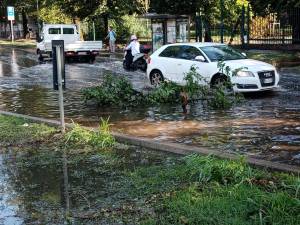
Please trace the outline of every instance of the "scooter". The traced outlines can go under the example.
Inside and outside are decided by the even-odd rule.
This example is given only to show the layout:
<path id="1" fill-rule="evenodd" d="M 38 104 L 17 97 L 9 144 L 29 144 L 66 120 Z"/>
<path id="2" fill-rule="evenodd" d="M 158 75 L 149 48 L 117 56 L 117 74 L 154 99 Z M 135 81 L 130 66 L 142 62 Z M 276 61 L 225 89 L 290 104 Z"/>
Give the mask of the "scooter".
<path id="1" fill-rule="evenodd" d="M 123 68 L 126 70 L 130 70 L 135 71 L 139 69 L 145 72 L 147 69 L 147 62 L 148 54 L 150 51 L 152 49 L 146 46 L 141 46 L 140 51 L 140 53 L 136 54 L 133 58 L 131 63 L 132 54 L 131 56 L 131 50 L 126 50 L 125 53 L 123 63 Z"/>

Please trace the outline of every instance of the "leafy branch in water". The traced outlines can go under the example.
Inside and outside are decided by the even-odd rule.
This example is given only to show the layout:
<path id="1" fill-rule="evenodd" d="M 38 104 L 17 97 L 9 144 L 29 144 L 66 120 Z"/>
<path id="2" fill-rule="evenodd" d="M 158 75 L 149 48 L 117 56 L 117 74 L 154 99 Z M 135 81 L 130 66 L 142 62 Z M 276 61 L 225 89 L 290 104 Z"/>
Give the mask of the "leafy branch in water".
<path id="1" fill-rule="evenodd" d="M 227 91 L 232 89 L 232 85 L 229 78 L 223 82 L 214 86 L 214 88 L 209 89 L 208 81 L 198 73 L 196 66 L 192 66 L 189 72 L 184 75 L 185 86 L 181 86 L 172 82 L 165 81 L 156 88 L 145 94 L 135 91 L 128 79 L 121 77 L 116 77 L 110 74 L 106 75 L 101 85 L 99 86 L 87 88 L 82 91 L 85 101 L 91 100 L 95 100 L 98 104 L 102 105 L 131 107 L 139 105 L 151 105 L 165 103 L 178 103 L 183 100 L 186 102 L 206 99 L 209 106 L 215 109 L 226 109 L 231 107 L 240 100 L 240 96 L 236 95 L 231 91 Z M 232 72 L 228 66 L 221 62 L 219 62 L 218 66 L 221 74 L 225 74 L 228 78 L 230 74 L 238 72 L 236 71 Z"/>

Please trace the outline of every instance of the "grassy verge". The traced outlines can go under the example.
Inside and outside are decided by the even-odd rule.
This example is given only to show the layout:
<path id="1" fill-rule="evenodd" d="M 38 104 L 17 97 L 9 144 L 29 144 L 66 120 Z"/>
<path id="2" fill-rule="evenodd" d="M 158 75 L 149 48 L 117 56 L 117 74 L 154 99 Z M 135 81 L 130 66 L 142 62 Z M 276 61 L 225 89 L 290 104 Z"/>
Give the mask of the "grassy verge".
<path id="1" fill-rule="evenodd" d="M 273 51 L 266 51 L 260 50 L 262 51 L 254 50 L 253 50 L 246 51 L 246 52 L 249 58 L 258 60 L 270 63 L 277 65 L 281 65 L 284 66 L 284 63 L 295 62 L 299 62 L 300 64 L 300 56 L 299 52 L 295 52 L 289 51 L 291 52 Z"/>
<path id="2" fill-rule="evenodd" d="M 37 224 L 62 224 L 67 221 L 72 224 L 195 224 L 242 224 L 274 224 L 297 225 L 300 219 L 300 180 L 298 176 L 263 171 L 249 167 L 243 160 L 237 161 L 230 161 L 196 155 L 182 157 L 149 151 L 130 146 L 118 145 L 110 135 L 108 121 L 102 120 L 99 132 L 93 133 L 85 130 L 78 126 L 63 136 L 58 135 L 55 129 L 11 117 L 1 116 L 0 121 L 1 130 L 0 137 L 0 143 L 4 146 L 10 142 L 9 148 L 14 147 L 8 152 L 15 157 L 6 157 L 5 165 L 14 176 L 8 179 L 18 196 L 18 201 L 26 211 L 21 214 L 26 216 L 26 221 Z M 62 190 L 63 154 L 67 152 L 70 204 L 70 212 L 64 217 L 64 199 Z M 20 148 L 15 147 L 19 143 L 28 143 Z M 38 141 L 39 145 L 33 145 L 33 141 Z"/>
<path id="3" fill-rule="evenodd" d="M 13 43 L 9 40 L 0 40 L 0 47 L 8 47 L 21 48 L 25 48 L 29 49 L 32 48 L 32 49 L 36 47 L 36 42 L 33 40 L 19 39 L 21 40 L 15 40 Z"/>

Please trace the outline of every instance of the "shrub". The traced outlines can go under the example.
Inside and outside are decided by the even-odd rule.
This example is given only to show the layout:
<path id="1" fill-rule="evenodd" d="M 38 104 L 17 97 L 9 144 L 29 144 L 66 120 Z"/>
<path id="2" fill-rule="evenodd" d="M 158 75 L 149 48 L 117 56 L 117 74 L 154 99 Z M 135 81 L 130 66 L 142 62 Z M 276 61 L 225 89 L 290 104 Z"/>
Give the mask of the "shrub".
<path id="1" fill-rule="evenodd" d="M 98 104 L 105 105 L 122 105 L 133 101 L 134 100 L 133 96 L 138 94 L 132 87 L 131 83 L 125 78 L 123 77 L 115 77 L 110 74 L 108 74 L 104 76 L 104 78 L 103 83 L 99 86 L 87 88 L 82 90 L 84 100 L 86 101 L 89 100 L 94 99 L 96 100 Z"/>
<path id="2" fill-rule="evenodd" d="M 156 88 L 145 94 L 135 91 L 132 86 L 129 80 L 124 77 L 117 77 L 110 74 L 104 76 L 104 80 L 100 86 L 87 88 L 82 91 L 83 95 L 85 101 L 90 100 L 95 100 L 98 104 L 103 105 L 133 106 L 140 105 L 152 105 L 162 103 L 177 103 L 181 101 L 181 96 L 187 96 L 188 100 L 193 101 L 201 99 L 207 99 L 209 106 L 214 109 L 227 109 L 241 100 L 240 95 L 236 95 L 231 91 L 227 91 L 232 89 L 232 85 L 229 81 L 222 84 L 216 85 L 213 89 L 209 89 L 207 82 L 204 77 L 199 74 L 196 67 L 192 66 L 189 72 L 185 74 L 184 78 L 186 85 L 182 86 L 178 85 L 173 82 L 166 81 Z M 235 73 L 235 71 L 231 72 L 229 67 L 219 62 L 220 73 L 225 74 Z"/>
<path id="3" fill-rule="evenodd" d="M 179 97 L 180 90 L 182 89 L 180 86 L 172 82 L 164 82 L 147 95 L 147 102 L 151 104 L 162 103 L 172 103 L 177 102 L 180 100 Z"/>
<path id="4" fill-rule="evenodd" d="M 115 138 L 111 135 L 109 127 L 110 127 L 109 123 L 109 119 L 105 120 L 102 117 L 101 120 L 98 131 L 94 132 L 86 129 L 82 127 L 78 124 L 74 124 L 74 126 L 71 131 L 67 132 L 65 135 L 65 143 L 71 145 L 90 145 L 94 147 L 98 147 L 102 149 L 113 147 L 115 143 Z"/>

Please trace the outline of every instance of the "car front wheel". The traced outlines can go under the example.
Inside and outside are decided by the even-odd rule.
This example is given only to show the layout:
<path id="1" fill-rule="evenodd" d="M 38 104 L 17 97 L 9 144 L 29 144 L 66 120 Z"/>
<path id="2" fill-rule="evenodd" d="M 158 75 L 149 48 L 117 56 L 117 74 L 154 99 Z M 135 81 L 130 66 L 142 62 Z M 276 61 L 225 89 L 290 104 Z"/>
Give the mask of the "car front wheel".
<path id="1" fill-rule="evenodd" d="M 152 70 L 150 77 L 150 81 L 152 85 L 157 86 L 161 84 L 164 80 L 162 73 L 158 70 L 154 70 L 153 72 Z"/>

